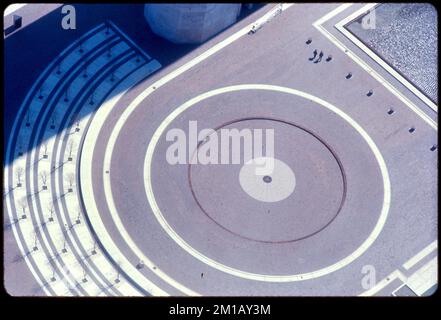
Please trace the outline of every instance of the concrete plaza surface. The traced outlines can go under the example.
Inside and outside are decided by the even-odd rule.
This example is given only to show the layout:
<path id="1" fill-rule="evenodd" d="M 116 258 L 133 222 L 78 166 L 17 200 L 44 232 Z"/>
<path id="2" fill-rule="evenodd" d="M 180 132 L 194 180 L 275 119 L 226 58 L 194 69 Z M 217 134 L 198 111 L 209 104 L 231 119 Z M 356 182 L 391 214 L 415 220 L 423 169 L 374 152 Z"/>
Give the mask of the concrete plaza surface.
<path id="1" fill-rule="evenodd" d="M 5 265 L 10 279 L 5 285 L 12 294 L 83 295 L 244 295 L 285 296 L 422 295 L 437 283 L 437 113 L 335 28 L 335 24 L 362 8 L 364 4 L 270 4 L 253 13 L 222 33 L 170 63 L 161 61 L 158 49 L 152 50 L 117 21 L 97 27 L 84 44 L 91 66 L 86 77 L 76 62 L 87 57 L 67 53 L 64 59 L 72 65 L 71 78 L 62 76 L 45 84 L 56 92 L 38 102 L 38 97 L 26 104 L 32 109 L 47 102 L 45 114 L 39 115 L 29 128 L 24 111 L 19 114 L 23 122 L 12 129 L 12 136 L 7 155 L 5 202 L 11 227 L 5 231 L 6 247 Z M 284 200 L 271 202 L 255 199 L 244 190 L 239 177 L 243 165 L 168 164 L 165 156 L 170 143 L 165 137 L 168 129 L 179 128 L 188 133 L 188 121 L 197 121 L 199 128 L 275 129 L 275 158 L 286 164 L 295 175 L 295 187 Z M 257 181 L 256 188 L 271 187 L 283 191 L 286 181 L 277 180 L 275 175 L 271 182 Z M 20 266 L 27 289 L 20 290 L 12 267 Z M 23 187 L 17 188 L 17 166 L 24 167 Z M 27 140 L 31 146 L 21 156 L 17 141 Z M 47 203 L 54 203 L 54 219 L 49 219 Z M 321 62 L 312 59 L 314 50 L 324 53 Z M 366 286 L 366 278 L 373 270 L 375 281 Z M 73 89 L 65 102 L 63 85 Z M 47 183 L 39 178 L 43 171 L 50 172 Z M 51 129 L 56 110 L 56 135 Z M 17 262 L 7 256 L 25 256 Z M 26 206 L 20 206 L 30 192 Z M 42 289 L 30 292 L 29 287 Z"/>

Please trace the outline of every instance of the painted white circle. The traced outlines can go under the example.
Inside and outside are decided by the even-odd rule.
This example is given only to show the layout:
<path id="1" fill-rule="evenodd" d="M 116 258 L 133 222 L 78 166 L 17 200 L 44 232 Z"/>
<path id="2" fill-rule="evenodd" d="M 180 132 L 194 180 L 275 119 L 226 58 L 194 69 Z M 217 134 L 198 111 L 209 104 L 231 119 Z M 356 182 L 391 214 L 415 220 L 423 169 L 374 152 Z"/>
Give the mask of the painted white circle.
<path id="1" fill-rule="evenodd" d="M 251 159 L 243 165 L 239 173 L 239 181 L 243 191 L 256 200 L 264 202 L 276 202 L 284 200 L 292 194 L 295 188 L 296 182 L 294 173 L 288 165 L 279 159 L 266 157 L 260 157 L 258 158 Z"/>
<path id="2" fill-rule="evenodd" d="M 390 206 L 391 194 L 391 189 L 389 176 L 386 164 L 378 148 L 375 143 L 366 131 L 352 118 L 340 109 L 330 103 L 315 96 L 299 90 L 274 85 L 256 84 L 243 84 L 230 86 L 212 90 L 199 95 L 191 99 L 178 107 L 166 117 L 156 130 L 152 137 L 148 146 L 144 164 L 144 178 L 146 195 L 152 210 L 159 223 L 169 236 L 183 249 L 188 253 L 202 262 L 212 267 L 229 274 L 246 279 L 269 282 L 285 282 L 302 281 L 317 278 L 336 271 L 350 264 L 364 253 L 378 237 L 386 222 Z M 240 91 L 243 90 L 265 90 L 283 93 L 290 94 L 306 99 L 326 108 L 339 116 L 355 129 L 364 139 L 374 155 L 378 163 L 382 175 L 384 191 L 383 203 L 379 219 L 374 228 L 365 241 L 353 252 L 344 258 L 329 266 L 313 271 L 301 274 L 283 275 L 273 275 L 252 273 L 237 269 L 223 264 L 206 256 L 194 248 L 178 235 L 175 230 L 171 227 L 163 215 L 155 199 L 151 177 L 151 171 L 153 154 L 159 140 L 166 129 L 181 113 L 200 102 L 208 98 L 218 95 L 230 92 Z M 144 97 L 135 98 L 136 104 L 135 106 L 140 104 Z"/>

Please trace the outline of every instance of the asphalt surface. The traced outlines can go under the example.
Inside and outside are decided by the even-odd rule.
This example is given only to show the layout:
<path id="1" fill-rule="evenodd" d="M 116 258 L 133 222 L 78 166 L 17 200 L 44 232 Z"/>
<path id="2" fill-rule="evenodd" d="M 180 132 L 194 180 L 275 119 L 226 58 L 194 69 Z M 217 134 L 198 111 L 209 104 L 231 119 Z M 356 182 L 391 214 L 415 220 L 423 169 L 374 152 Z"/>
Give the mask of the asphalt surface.
<path id="1" fill-rule="evenodd" d="M 181 59 L 164 67 L 126 92 L 113 108 L 106 119 L 91 118 L 87 126 L 101 125 L 97 142 L 93 148 L 92 181 L 79 181 L 78 184 L 91 183 L 98 212 L 86 212 L 99 217 L 111 239 L 134 267 L 140 259 L 125 240 L 111 215 L 103 177 L 108 174 L 113 199 L 119 218 L 130 236 L 139 248 L 160 270 L 185 287 L 204 295 L 359 295 L 367 289 L 362 287 L 363 266 L 374 265 L 377 279 L 383 279 L 403 265 L 408 260 L 436 239 L 437 151 L 429 151 L 437 139 L 437 132 L 400 100 L 313 27 L 314 22 L 339 5 L 335 4 L 295 4 L 251 35 L 245 35 L 149 94 L 125 121 L 115 142 L 110 165 L 104 164 L 104 156 L 116 124 L 132 101 L 149 86 L 237 31 L 269 10 L 267 6 L 186 55 Z M 215 89 L 243 84 L 262 84 L 298 90 L 314 98 L 272 90 L 250 89 L 223 93 L 200 101 L 181 113 L 166 128 L 180 128 L 187 132 L 189 120 L 197 120 L 199 128 L 270 128 L 275 130 L 275 157 L 290 166 L 296 177 L 294 192 L 285 199 L 277 202 L 264 202 L 254 199 L 244 192 L 239 180 L 241 165 L 170 165 L 164 160 L 169 143 L 162 134 L 154 150 L 149 177 L 157 205 L 168 224 L 191 248 L 211 260 L 244 273 L 263 275 L 261 280 L 253 280 L 214 268 L 192 255 L 167 234 L 159 222 L 146 194 L 145 167 L 146 154 L 155 132 L 166 117 L 190 99 Z M 357 259 L 328 273 L 294 281 L 268 281 L 263 278 L 307 274 L 337 264 L 358 250 L 384 215 L 385 201 L 389 207 L 384 225 L 370 246 Z M 183 291 L 164 279 L 153 269 L 141 268 L 138 272 L 171 295 L 183 295 Z M 325 52 L 320 64 L 309 60 L 314 49 Z M 382 169 L 371 143 L 375 143 L 386 165 Z M 390 202 L 386 198 L 385 169 L 390 180 Z M 377 294 L 388 295 L 399 286 L 399 281 Z M 340 111 L 338 115 L 318 101 L 325 101 Z M 149 55 L 161 61 L 157 53 L 142 45 Z M 132 284 L 136 282 L 128 271 L 124 275 Z M 101 246 L 105 252 L 108 244 L 102 239 Z M 349 71 L 354 75 L 350 80 L 345 77 Z M 370 65 L 375 71 L 379 67 L 370 61 Z M 375 93 L 371 96 L 365 95 L 370 89 Z M 407 130 L 411 127 L 417 128 L 412 134 Z M 395 114 L 386 113 L 392 107 Z M 333 60 L 325 61 L 330 54 Z"/>
<path id="2" fill-rule="evenodd" d="M 144 253 L 169 275 L 202 294 L 277 295 L 353 295 L 361 293 L 362 266 L 374 264 L 379 278 L 385 277 L 423 245 L 436 237 L 436 227 L 433 223 L 436 206 L 435 176 L 427 168 L 435 168 L 436 154 L 428 149 L 436 140 L 436 133 L 377 82 L 315 30 L 310 24 L 335 6 L 324 5 L 312 11 L 309 5 L 295 5 L 253 35 L 242 38 L 147 97 L 127 120 L 117 140 L 109 170 L 115 204 L 118 212 L 131 212 L 120 216 L 127 230 Z M 153 133 L 165 117 L 184 102 L 202 93 L 221 87 L 245 83 L 260 83 L 284 86 L 308 92 L 334 104 L 360 124 L 376 143 L 386 161 L 392 185 L 392 199 L 387 222 L 372 247 L 352 264 L 327 276 L 302 282 L 276 283 L 243 280 L 208 267 L 185 252 L 166 235 L 150 211 L 145 194 L 142 172 L 147 145 Z M 245 271 L 273 275 L 283 275 L 312 271 L 330 265 L 351 253 L 365 240 L 378 219 L 384 192 L 380 173 L 371 151 L 354 129 L 319 106 L 278 93 L 251 91 L 222 95 L 202 102 L 178 117 L 170 126 L 185 129 L 189 120 L 196 120 L 205 127 L 214 128 L 226 122 L 247 117 L 271 117 L 290 120 L 316 132 L 333 148 L 340 159 L 347 179 L 347 192 L 342 210 L 331 224 L 313 237 L 290 244 L 265 244 L 245 240 L 237 234 L 227 232 L 202 213 L 192 197 L 185 166 L 170 166 L 164 161 L 167 143 L 164 139 L 160 140 L 154 154 L 151 177 L 157 203 L 171 227 L 189 244 L 212 259 Z M 263 234 L 270 240 L 273 224 L 295 223 L 300 231 L 313 228 L 310 221 L 320 222 L 320 213 L 329 206 L 333 193 L 341 195 L 341 175 L 335 167 L 327 172 L 323 185 L 332 191 L 326 194 L 306 176 L 310 169 L 317 175 L 317 167 L 309 168 L 308 155 L 295 149 L 310 149 L 324 166 L 329 165 L 329 157 L 314 149 L 314 142 L 302 141 L 296 134 L 282 135 L 276 142 L 276 156 L 296 162 L 295 172 L 300 175 L 292 200 L 270 205 L 250 201 L 239 186 L 236 167 L 219 166 L 211 173 L 201 173 L 197 184 L 205 205 L 223 212 L 215 215 L 228 220 L 228 214 L 234 220 L 225 222 L 235 229 L 252 235 Z M 94 187 L 97 191 L 100 214 L 112 237 L 121 248 L 126 248 L 106 213 L 101 182 L 103 150 L 98 149 L 94 157 Z M 100 134 L 98 146 L 105 144 L 122 107 L 130 101 L 130 92 L 120 108 L 116 108 Z M 330 62 L 313 63 L 309 61 L 314 47 L 333 57 Z M 133 91 L 133 98 L 144 88 L 161 77 L 161 73 Z M 259 216 L 265 209 L 286 214 L 273 218 Z M 406 131 L 411 123 L 418 128 L 415 135 Z M 387 114 L 390 105 L 398 110 L 394 117 Z M 301 213 L 293 223 L 291 214 L 297 210 Z M 355 76 L 349 80 L 344 77 L 349 69 Z M 312 46 L 304 45 L 309 36 L 314 40 Z M 376 93 L 371 98 L 365 95 L 371 89 Z M 296 196 L 302 205 L 295 205 Z"/>

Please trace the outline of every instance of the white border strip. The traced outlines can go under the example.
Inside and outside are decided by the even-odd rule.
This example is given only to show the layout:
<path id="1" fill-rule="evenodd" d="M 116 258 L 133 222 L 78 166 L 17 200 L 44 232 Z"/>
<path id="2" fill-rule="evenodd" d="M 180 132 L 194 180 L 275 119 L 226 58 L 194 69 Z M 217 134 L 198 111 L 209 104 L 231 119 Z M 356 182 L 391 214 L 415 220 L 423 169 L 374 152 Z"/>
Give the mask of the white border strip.
<path id="1" fill-rule="evenodd" d="M 437 248 L 437 240 L 436 240 L 433 242 L 416 255 L 412 258 L 407 261 L 407 262 L 403 264 L 403 267 L 407 270 L 408 270 L 418 263 L 421 260 Z"/>
<path id="2" fill-rule="evenodd" d="M 28 5 L 25 3 L 21 3 L 23 4 L 12 4 L 5 8 L 7 9 L 4 10 L 4 14 L 3 16 L 5 17 L 15 12 L 26 5 Z"/>
<path id="3" fill-rule="evenodd" d="M 347 3 L 341 5 L 335 9 L 329 12 L 325 15 L 313 23 L 313 26 L 317 28 L 330 19 L 335 16 L 342 12 L 353 5 L 353 3 Z"/>

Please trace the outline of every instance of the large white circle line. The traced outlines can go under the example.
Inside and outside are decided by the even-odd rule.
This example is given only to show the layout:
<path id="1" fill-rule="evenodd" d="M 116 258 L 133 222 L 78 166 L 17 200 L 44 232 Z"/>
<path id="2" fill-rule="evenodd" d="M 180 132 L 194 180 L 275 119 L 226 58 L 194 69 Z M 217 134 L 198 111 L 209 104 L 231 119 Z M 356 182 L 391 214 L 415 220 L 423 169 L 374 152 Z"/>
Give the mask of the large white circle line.
<path id="1" fill-rule="evenodd" d="M 144 173 L 145 189 L 149 203 L 158 221 L 170 237 L 182 248 L 194 257 L 198 259 L 202 262 L 212 267 L 229 274 L 243 278 L 252 280 L 274 282 L 286 282 L 299 281 L 316 278 L 331 273 L 340 269 L 351 263 L 363 254 L 372 244 L 380 233 L 387 219 L 390 203 L 391 191 L 389 176 L 385 162 L 379 150 L 374 142 L 358 123 L 345 113 L 333 105 L 313 95 L 297 90 L 280 86 L 260 84 L 243 84 L 216 89 L 202 94 L 188 101 L 174 110 L 159 126 L 153 135 L 147 150 L 144 166 Z M 152 158 L 156 146 L 166 127 L 178 116 L 187 109 L 199 102 L 210 97 L 229 92 L 240 91 L 243 90 L 264 90 L 280 92 L 299 96 L 323 106 L 327 108 L 347 121 L 364 139 L 371 149 L 379 165 L 383 180 L 384 190 L 384 195 L 383 204 L 379 219 L 373 230 L 366 240 L 352 253 L 348 256 L 332 265 L 312 272 L 290 275 L 266 275 L 242 271 L 225 265 L 207 257 L 192 247 L 177 234 L 164 218 L 156 202 L 153 192 L 150 176 Z"/>

